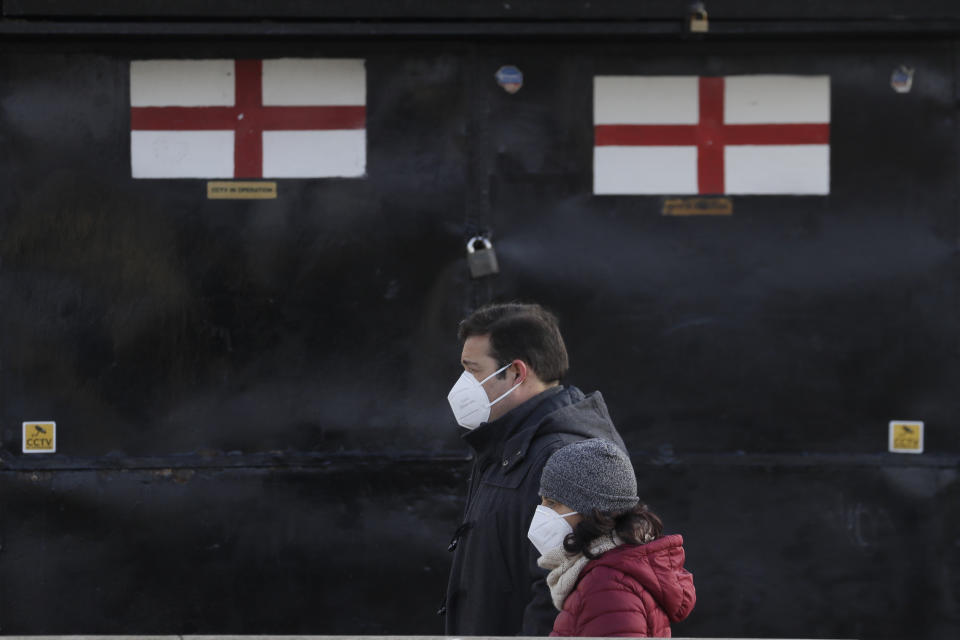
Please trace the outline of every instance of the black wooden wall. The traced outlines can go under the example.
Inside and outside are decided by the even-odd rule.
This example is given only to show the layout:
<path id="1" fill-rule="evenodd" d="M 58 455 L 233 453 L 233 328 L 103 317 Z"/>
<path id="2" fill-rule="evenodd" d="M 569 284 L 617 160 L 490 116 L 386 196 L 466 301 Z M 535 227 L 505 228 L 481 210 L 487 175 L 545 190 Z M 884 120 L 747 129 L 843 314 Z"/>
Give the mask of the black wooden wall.
<path id="1" fill-rule="evenodd" d="M 960 629 L 960 478 L 958 287 L 958 12 L 946 3 L 915 3 L 912 14 L 895 3 L 805 3 L 790 13 L 730 1 L 711 14 L 717 37 L 683 35 L 683 3 L 650 3 L 646 16 L 630 2 L 596 3 L 606 14 L 565 2 L 545 21 L 537 3 L 517 3 L 517 15 L 478 2 L 444 10 L 406 2 L 390 24 L 373 20 L 384 3 L 357 3 L 354 15 L 331 3 L 274 3 L 277 22 L 257 21 L 259 3 L 237 3 L 232 23 L 219 3 L 196 4 L 46 3 L 6 0 L 0 36 L 0 634 L 234 633 L 241 634 L 435 634 L 449 560 L 445 545 L 459 518 L 469 462 L 444 397 L 459 373 L 456 322 L 485 300 L 536 299 L 558 312 L 572 357 L 571 384 L 603 391 L 634 459 L 643 496 L 685 540 L 698 591 L 698 608 L 675 636 L 955 637 Z M 831 194 L 824 197 L 735 196 L 732 217 L 664 218 L 661 197 L 592 197 L 592 78 L 598 74 L 730 75 L 757 73 L 828 74 L 831 78 Z M 280 181 L 277 201 L 208 201 L 200 180 L 135 180 L 130 177 L 128 67 L 133 58 L 363 57 L 367 62 L 367 178 Z M 467 275 L 463 242 L 479 229 L 493 235 L 501 275 L 477 282 Z M 926 452 L 916 457 L 886 453 L 889 419 L 925 420 Z M 20 423 L 38 418 L 58 421 L 58 453 L 46 456 L 21 454 Z M 498 88 L 492 74 L 507 63 L 523 69 L 525 86 L 513 96 Z M 911 94 L 894 93 L 889 74 L 902 63 L 917 69 Z"/>

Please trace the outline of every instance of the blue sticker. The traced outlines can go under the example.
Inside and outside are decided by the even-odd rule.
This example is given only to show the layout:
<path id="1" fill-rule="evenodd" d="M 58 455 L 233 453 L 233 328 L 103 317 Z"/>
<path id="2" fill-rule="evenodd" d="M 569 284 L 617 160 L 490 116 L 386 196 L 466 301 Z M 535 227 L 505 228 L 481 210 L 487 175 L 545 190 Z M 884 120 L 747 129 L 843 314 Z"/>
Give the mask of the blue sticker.
<path id="1" fill-rule="evenodd" d="M 501 67 L 496 73 L 495 77 L 499 85 L 507 92 L 513 94 L 517 92 L 523 85 L 523 74 L 516 66 L 509 65 Z"/>
<path id="2" fill-rule="evenodd" d="M 901 65 L 893 71 L 891 78 L 891 87 L 898 93 L 908 93 L 911 91 L 914 74 L 914 68 L 905 65 Z"/>

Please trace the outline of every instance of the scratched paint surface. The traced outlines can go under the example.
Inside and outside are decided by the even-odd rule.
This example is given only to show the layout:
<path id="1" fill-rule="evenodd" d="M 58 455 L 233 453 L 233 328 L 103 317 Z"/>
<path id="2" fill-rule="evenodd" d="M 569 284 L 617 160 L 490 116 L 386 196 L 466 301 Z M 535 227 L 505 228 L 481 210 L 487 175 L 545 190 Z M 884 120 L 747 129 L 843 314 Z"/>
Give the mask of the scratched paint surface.
<path id="1" fill-rule="evenodd" d="M 78 629 L 99 633 L 437 634 L 443 630 L 434 613 L 442 594 L 448 565 L 449 524 L 457 521 L 467 464 L 450 462 L 371 464 L 351 462 L 306 469 L 211 470 L 162 469 L 127 472 L 1 472 L 0 485 L 5 500 L 3 567 L 10 568 L 0 586 L 5 602 L 58 601 L 58 616 L 38 620 L 26 607 L 6 607 L 3 614 L 4 633 L 68 634 Z M 960 483 L 955 470 L 868 469 L 825 464 L 795 468 L 700 463 L 663 466 L 662 461 L 634 456 L 642 498 L 664 519 L 667 532 L 684 534 L 688 568 L 694 573 L 698 592 L 696 613 L 673 631 L 682 637 L 941 637 L 950 630 L 960 590 L 950 567 L 960 560 L 955 536 L 960 520 Z M 940 505 L 934 518 L 923 515 L 935 504 Z M 810 615 L 792 615 L 800 603 Z"/>
<path id="2" fill-rule="evenodd" d="M 957 540 L 958 370 L 955 74 L 951 48 L 940 44 L 817 43 L 629 46 L 610 43 L 485 44 L 348 42 L 307 44 L 186 42 L 69 45 L 54 53 L 8 47 L 0 55 L 0 297 L 0 633 L 435 633 L 447 561 L 446 542 L 462 507 L 466 453 L 443 398 L 458 373 L 455 323 L 472 304 L 491 299 L 538 299 L 558 311 L 573 360 L 570 383 L 603 391 L 639 469 L 645 497 L 684 536 L 702 601 L 677 636 L 950 637 L 958 636 Z M 592 198 L 591 80 L 595 74 L 740 75 L 759 72 L 824 74 L 831 78 L 830 197 L 735 197 L 732 217 L 664 218 L 660 196 Z M 174 56 L 202 59 L 340 56 L 367 60 L 367 177 L 347 180 L 282 180 L 276 201 L 207 201 L 202 180 L 134 180 L 129 159 L 129 61 Z M 494 280 L 471 282 L 462 252 L 465 240 L 479 230 L 491 231 L 502 273 Z M 889 419 L 924 420 L 926 453 L 906 461 L 885 452 Z M 58 454 L 26 460 L 19 452 L 21 423 L 56 419 Z M 918 70 L 912 94 L 893 94 L 888 75 L 907 57 Z M 510 96 L 497 86 L 492 73 L 508 62 L 524 70 L 524 90 Z M 28 603 L 57 601 L 59 615 L 36 617 Z"/>

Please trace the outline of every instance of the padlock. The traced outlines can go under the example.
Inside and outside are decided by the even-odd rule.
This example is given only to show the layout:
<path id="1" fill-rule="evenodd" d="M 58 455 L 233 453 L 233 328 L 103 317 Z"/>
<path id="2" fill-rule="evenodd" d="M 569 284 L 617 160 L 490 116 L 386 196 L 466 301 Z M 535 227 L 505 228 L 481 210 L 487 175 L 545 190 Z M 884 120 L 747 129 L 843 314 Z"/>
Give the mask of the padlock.
<path id="1" fill-rule="evenodd" d="M 499 270 L 497 259 L 493 246 L 489 239 L 483 236 L 475 236 L 468 241 L 467 246 L 467 260 L 471 278 L 479 278 L 490 275 L 497 274 Z M 481 242 L 483 248 L 477 249 L 474 245 Z"/>
<path id="2" fill-rule="evenodd" d="M 689 16 L 689 31 L 692 33 L 707 33 L 709 29 L 708 16 L 706 9 L 703 2 L 696 2 L 691 6 Z"/>

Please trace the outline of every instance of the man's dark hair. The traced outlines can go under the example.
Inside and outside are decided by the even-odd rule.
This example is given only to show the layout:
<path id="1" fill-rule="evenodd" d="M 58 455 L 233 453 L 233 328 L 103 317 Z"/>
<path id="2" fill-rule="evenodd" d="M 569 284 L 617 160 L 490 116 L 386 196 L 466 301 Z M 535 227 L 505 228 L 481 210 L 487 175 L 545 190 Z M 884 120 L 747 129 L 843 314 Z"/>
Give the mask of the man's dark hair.
<path id="1" fill-rule="evenodd" d="M 487 305 L 478 309 L 460 323 L 458 333 L 461 342 L 472 336 L 490 335 L 490 355 L 502 366 L 516 359 L 523 360 L 543 383 L 558 381 L 565 375 L 569 367 L 567 351 L 558 326 L 557 318 L 549 311 L 538 304 L 508 303 Z"/>

